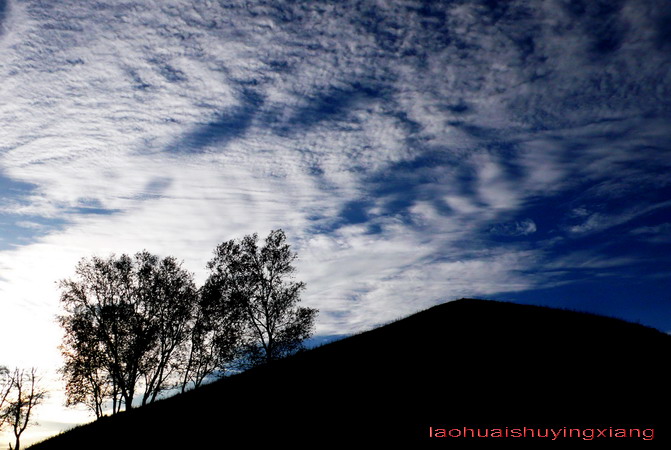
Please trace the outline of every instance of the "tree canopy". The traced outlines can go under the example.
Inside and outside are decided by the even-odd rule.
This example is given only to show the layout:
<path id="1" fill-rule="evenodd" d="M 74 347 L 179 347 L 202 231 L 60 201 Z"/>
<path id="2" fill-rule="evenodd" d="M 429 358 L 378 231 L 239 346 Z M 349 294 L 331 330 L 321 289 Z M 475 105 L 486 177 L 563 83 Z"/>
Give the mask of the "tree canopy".
<path id="1" fill-rule="evenodd" d="M 111 399 L 115 413 L 124 403 L 126 409 L 132 408 L 138 385 L 143 386 L 142 403 L 154 401 L 161 392 L 172 387 L 180 365 L 179 358 L 181 347 L 188 344 L 191 323 L 197 303 L 197 290 L 192 276 L 172 257 L 160 258 L 143 250 L 132 258 L 125 254 L 118 257 L 82 259 L 76 267 L 76 279 L 61 280 L 61 301 L 66 312 L 59 320 L 65 332 L 61 348 L 65 361 L 62 371 L 66 380 L 66 392 L 69 403 L 85 403 L 100 417 L 104 402 Z"/>
<path id="2" fill-rule="evenodd" d="M 256 364 L 281 358 L 301 348 L 303 341 L 312 334 L 317 309 L 297 306 L 301 293 L 305 288 L 305 283 L 292 280 L 295 270 L 293 263 L 297 257 L 291 250 L 283 230 L 275 230 L 270 232 L 263 245 L 259 246 L 257 234 L 248 235 L 240 240 L 230 240 L 219 245 L 214 252 L 214 258 L 207 264 L 210 274 L 203 288 L 203 300 L 207 311 L 213 316 L 224 314 L 233 315 L 243 326 L 243 343 L 245 359 L 249 364 Z"/>

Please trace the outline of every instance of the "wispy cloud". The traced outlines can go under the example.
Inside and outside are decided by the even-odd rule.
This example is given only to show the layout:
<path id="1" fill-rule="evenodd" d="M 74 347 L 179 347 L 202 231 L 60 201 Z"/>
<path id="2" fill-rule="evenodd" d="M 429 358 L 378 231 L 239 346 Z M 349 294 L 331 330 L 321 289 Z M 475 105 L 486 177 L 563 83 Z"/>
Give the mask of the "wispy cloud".
<path id="1" fill-rule="evenodd" d="M 596 232 L 627 223 L 643 215 L 648 214 L 656 210 L 668 208 L 671 204 L 671 201 L 667 201 L 656 204 L 648 205 L 643 204 L 635 207 L 628 208 L 615 214 L 596 211 L 591 211 L 584 208 L 578 208 L 571 211 L 570 216 L 580 222 L 576 225 L 572 225 L 567 228 L 570 233 L 581 234 Z"/>
<path id="2" fill-rule="evenodd" d="M 538 230 L 534 221 L 528 218 L 521 221 L 510 222 L 508 223 L 497 224 L 490 229 L 490 233 L 503 236 L 525 236 L 533 233 Z"/>

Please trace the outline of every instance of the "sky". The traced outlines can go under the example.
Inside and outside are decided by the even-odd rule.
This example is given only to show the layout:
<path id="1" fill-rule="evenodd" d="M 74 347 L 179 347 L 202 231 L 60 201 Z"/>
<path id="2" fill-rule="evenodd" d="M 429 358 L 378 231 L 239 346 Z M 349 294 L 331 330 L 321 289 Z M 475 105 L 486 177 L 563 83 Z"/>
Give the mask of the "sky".
<path id="1" fill-rule="evenodd" d="M 671 4 L 665 0 L 356 1 L 0 0 L 0 364 L 41 368 L 54 391 L 38 415 L 41 425 L 25 432 L 27 441 L 92 418 L 81 410 L 65 410 L 58 379 L 60 331 L 54 317 L 59 313 L 59 280 L 72 277 L 80 258 L 142 251 L 176 256 L 202 285 L 217 243 L 282 228 L 297 256 L 297 278 L 307 284 L 301 304 L 319 309 L 316 337 L 341 336 L 369 329 L 440 303 L 467 296 L 572 309 L 617 317 L 671 333 Z"/>

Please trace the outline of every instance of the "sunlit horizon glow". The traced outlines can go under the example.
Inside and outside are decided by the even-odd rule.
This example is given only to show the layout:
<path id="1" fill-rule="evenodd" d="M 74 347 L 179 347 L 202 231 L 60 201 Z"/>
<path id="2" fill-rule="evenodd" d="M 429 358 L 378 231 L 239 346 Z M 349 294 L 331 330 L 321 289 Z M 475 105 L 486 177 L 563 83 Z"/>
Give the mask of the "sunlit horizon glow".
<path id="1" fill-rule="evenodd" d="M 83 420 L 85 412 L 65 412 L 57 381 L 60 334 L 55 318 L 59 311 L 58 281 L 72 276 L 80 258 L 147 251 L 163 256 L 174 255 L 202 284 L 214 246 L 226 240 L 282 228 L 298 257 L 296 277 L 307 284 L 302 303 L 318 309 L 317 337 L 355 333 L 459 297 L 479 297 L 576 309 L 636 321 L 664 331 L 671 330 L 670 246 L 671 242 L 670 134 L 671 94 L 669 4 L 660 0 L 594 1 L 389 1 L 301 2 L 148 0 L 43 2 L 36 0 L 0 0 L 0 327 L 0 365 L 42 368 L 55 392 L 37 415 L 42 425 L 26 432 L 25 443 Z"/>

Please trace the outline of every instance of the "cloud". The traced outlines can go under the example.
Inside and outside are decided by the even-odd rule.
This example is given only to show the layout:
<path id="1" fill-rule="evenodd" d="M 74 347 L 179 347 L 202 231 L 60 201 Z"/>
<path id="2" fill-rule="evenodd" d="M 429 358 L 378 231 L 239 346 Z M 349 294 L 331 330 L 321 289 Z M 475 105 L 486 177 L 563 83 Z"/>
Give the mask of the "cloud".
<path id="1" fill-rule="evenodd" d="M 671 206 L 671 201 L 667 201 L 651 205 L 642 205 L 626 209 L 616 214 L 612 214 L 590 211 L 584 208 L 578 208 L 572 211 L 571 215 L 581 221 L 581 223 L 567 227 L 569 232 L 575 234 L 586 234 L 601 231 L 621 225 L 631 221 L 639 217 L 650 213 L 660 209 L 665 209 Z"/>
<path id="2" fill-rule="evenodd" d="M 528 218 L 520 221 L 498 224 L 494 225 L 489 231 L 490 233 L 501 236 L 525 236 L 536 232 L 537 230 L 536 223 L 532 220 Z"/>
<path id="3" fill-rule="evenodd" d="M 629 257 L 609 257 L 598 253 L 593 250 L 576 250 L 568 253 L 546 264 L 543 269 L 550 270 L 563 270 L 568 269 L 591 270 L 597 271 L 601 270 L 630 265 L 640 262 L 638 259 Z"/>
<path id="4" fill-rule="evenodd" d="M 426 246 L 423 259 L 446 251 L 459 261 L 463 238 L 485 247 L 478 230 L 501 236 L 533 236 L 539 227 L 532 219 L 509 220 L 533 200 L 572 190 L 581 191 L 589 215 L 567 226 L 569 236 L 604 230 L 645 214 L 644 209 L 598 211 L 590 200 L 629 195 L 642 187 L 610 175 L 626 170 L 628 179 L 646 184 L 658 177 L 646 161 L 671 162 L 651 145 L 643 153 L 631 151 L 667 136 L 659 121 L 639 118 L 651 104 L 660 104 L 667 82 L 651 89 L 652 65 L 635 66 L 630 55 L 655 39 L 641 31 L 654 18 L 654 9 L 631 9 L 629 4 L 600 13 L 589 6 L 583 13 L 549 2 L 536 9 L 518 1 L 494 8 L 476 3 L 423 6 L 418 4 L 313 5 L 304 10 L 296 6 L 231 3 L 230 8 L 170 1 L 152 8 L 146 1 L 95 8 L 67 2 L 57 15 L 28 2 L 15 9 L 14 45 L 1 48 L 7 64 L 1 74 L 12 94 L 0 111 L 1 121 L 21 124 L 1 131 L 6 151 L 0 161 L 7 178 L 33 187 L 8 199 L 3 210 L 21 224 L 66 219 L 66 226 L 35 243 L 80 243 L 78 253 L 149 247 L 183 256 L 202 277 L 203 256 L 220 240 L 279 226 L 290 227 L 297 243 L 338 232 L 354 256 L 368 252 L 359 235 L 391 247 L 414 239 Z M 363 300 L 374 287 L 371 280 L 357 291 Z M 405 262 L 407 250 L 386 259 Z M 360 222 L 357 234 L 343 231 Z"/>
<path id="5" fill-rule="evenodd" d="M 666 244 L 671 243 L 671 223 L 664 223 L 659 225 L 649 226 L 643 226 L 631 230 L 630 233 L 639 239 L 654 244 Z"/>
<path id="6" fill-rule="evenodd" d="M 19 227 L 24 228 L 40 230 L 44 228 L 44 225 L 43 225 L 39 223 L 27 221 L 20 221 L 15 223 L 15 225 Z"/>

